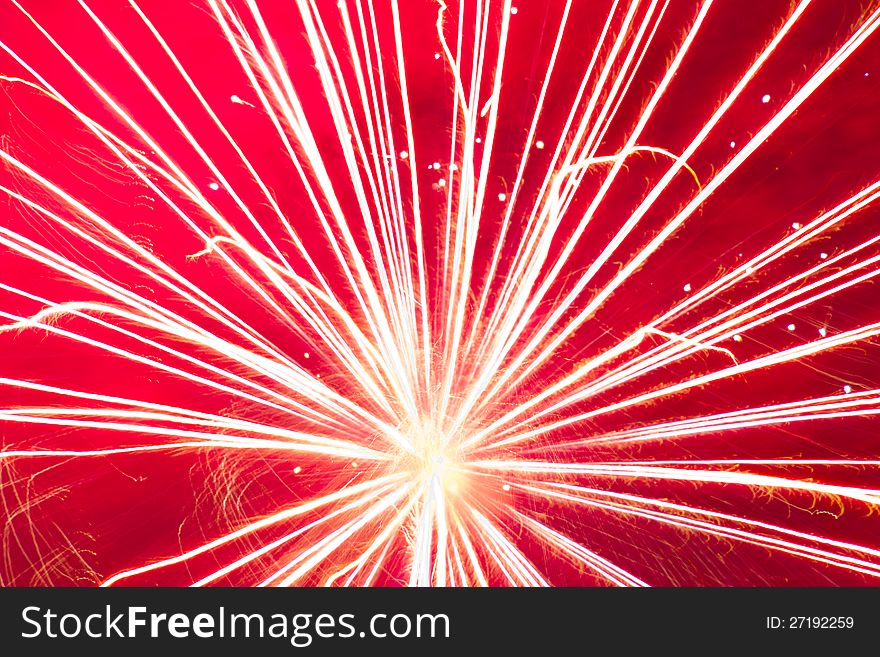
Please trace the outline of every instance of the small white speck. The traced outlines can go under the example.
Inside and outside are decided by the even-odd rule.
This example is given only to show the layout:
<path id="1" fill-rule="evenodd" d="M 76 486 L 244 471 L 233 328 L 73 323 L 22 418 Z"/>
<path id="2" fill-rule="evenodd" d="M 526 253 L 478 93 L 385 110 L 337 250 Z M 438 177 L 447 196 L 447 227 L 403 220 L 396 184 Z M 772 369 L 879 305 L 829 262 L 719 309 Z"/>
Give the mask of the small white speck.
<path id="1" fill-rule="evenodd" d="M 743 339 L 741 335 L 737 334 L 733 336 L 733 340 L 738 343 L 741 343 Z"/>
<path id="2" fill-rule="evenodd" d="M 762 96 L 761 101 L 762 103 L 766 104 L 770 102 L 771 98 L 770 94 L 766 94 Z"/>
<path id="3" fill-rule="evenodd" d="M 296 466 L 293 471 L 295 475 L 296 474 L 300 474 L 302 472 L 302 468 L 300 466 Z"/>
<path id="4" fill-rule="evenodd" d="M 404 160 L 408 159 L 409 155 L 408 151 L 404 150 L 399 153 L 399 158 Z"/>
<path id="5" fill-rule="evenodd" d="M 544 142 L 540 140 L 539 140 L 535 142 L 535 148 L 539 150 L 543 150 L 545 146 Z"/>
<path id="6" fill-rule="evenodd" d="M 823 252 L 821 253 L 820 254 L 820 259 L 824 260 L 828 258 L 828 253 L 824 252 Z"/>
<path id="7" fill-rule="evenodd" d="M 827 329 L 823 327 L 818 330 L 821 337 L 823 337 L 823 338 L 827 336 Z"/>
<path id="8" fill-rule="evenodd" d="M 688 283 L 683 286 L 683 291 L 686 292 L 690 292 L 692 289 L 692 287 L 690 283 Z"/>
<path id="9" fill-rule="evenodd" d="M 498 196 L 498 200 L 504 202 L 502 201 L 506 201 L 507 197 L 508 196 L 504 193 L 499 193 Z"/>
<path id="10" fill-rule="evenodd" d="M 352 462 L 351 465 L 351 467 L 356 468 L 358 467 L 358 463 L 356 462 Z"/>
<path id="11" fill-rule="evenodd" d="M 435 170 L 439 170 L 441 165 L 439 162 L 435 162 L 430 166 Z"/>
<path id="12" fill-rule="evenodd" d="M 869 72 L 865 72 L 864 75 L 864 77 L 869 77 L 870 73 Z"/>
<path id="13" fill-rule="evenodd" d="M 511 487 L 509 486 L 511 485 L 505 484 L 502 486 L 502 490 L 506 491 L 504 492 L 510 491 Z"/>
<path id="14" fill-rule="evenodd" d="M 730 148 L 734 148 L 736 147 L 736 143 L 735 141 L 731 141 L 729 144 Z"/>
<path id="15" fill-rule="evenodd" d="M 802 226 L 799 222 L 795 222 L 790 226 L 795 230 L 800 230 Z"/>
<path id="16" fill-rule="evenodd" d="M 442 178 L 440 179 L 439 179 L 437 183 L 438 187 L 442 188 L 446 186 L 446 180 Z"/>
<path id="17" fill-rule="evenodd" d="M 238 104 L 247 106 L 253 108 L 254 106 L 253 104 L 247 101 L 236 95 L 230 96 L 230 101 L 234 104 Z"/>
<path id="18" fill-rule="evenodd" d="M 309 352 L 305 352 L 304 351 L 303 356 L 305 359 L 309 359 L 310 358 L 310 354 Z"/>
<path id="19" fill-rule="evenodd" d="M 510 12 L 512 15 L 516 15 L 518 12 L 518 8 L 516 7 L 511 7 Z"/>
<path id="20" fill-rule="evenodd" d="M 788 324 L 787 329 L 790 331 L 794 331 L 796 327 L 795 324 L 791 323 L 792 324 Z"/>
<path id="21" fill-rule="evenodd" d="M 844 393 L 848 394 L 852 392 L 852 387 L 849 385 L 845 385 L 843 388 Z"/>
<path id="22" fill-rule="evenodd" d="M 215 182 L 211 182 L 208 186 L 211 190 L 216 191 L 220 189 L 220 185 Z"/>
<path id="23" fill-rule="evenodd" d="M 440 53 L 434 53 L 434 58 L 435 60 L 439 60 L 441 56 Z"/>
<path id="24" fill-rule="evenodd" d="M 475 141 L 477 144 L 481 144 L 482 143 L 482 139 L 479 137 L 478 136 L 475 140 Z"/>

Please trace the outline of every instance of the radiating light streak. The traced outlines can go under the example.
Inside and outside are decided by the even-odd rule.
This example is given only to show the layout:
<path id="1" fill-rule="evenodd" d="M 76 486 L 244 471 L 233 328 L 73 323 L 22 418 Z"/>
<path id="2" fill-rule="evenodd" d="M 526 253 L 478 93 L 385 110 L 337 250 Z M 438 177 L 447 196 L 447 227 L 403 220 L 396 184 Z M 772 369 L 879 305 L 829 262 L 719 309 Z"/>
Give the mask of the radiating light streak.
<path id="1" fill-rule="evenodd" d="M 390 475 L 354 485 L 280 512 L 246 526 L 175 557 L 162 560 L 117 574 L 103 582 L 102 586 L 108 587 L 122 580 L 169 566 L 179 564 L 265 528 L 291 519 L 347 498 L 360 495 L 383 487 L 401 479 L 401 475 Z"/>
<path id="2" fill-rule="evenodd" d="M 554 463 L 527 461 L 475 461 L 472 466 L 476 468 L 527 473 L 587 475 L 591 476 L 637 478 L 645 480 L 653 480 L 692 481 L 704 483 L 722 483 L 760 488 L 778 488 L 796 491 L 807 491 L 824 495 L 845 497 L 875 506 L 879 501 L 880 490 L 876 490 L 816 483 L 809 481 L 757 474 L 739 471 L 686 469 L 663 466 L 654 466 L 619 464 L 588 464 Z"/>
<path id="3" fill-rule="evenodd" d="M 373 505 L 365 512 L 319 541 L 301 553 L 294 559 L 268 577 L 259 586 L 275 585 L 282 586 L 291 586 L 297 582 L 354 535 L 363 529 L 394 506 L 410 490 L 408 485 L 380 498 L 379 502 Z"/>
<path id="4" fill-rule="evenodd" d="M 648 586 L 646 583 L 617 566 L 544 524 L 518 512 L 515 516 L 526 526 L 530 528 L 539 538 L 592 569 L 616 586 L 636 586 L 641 587 Z"/>
<path id="5" fill-rule="evenodd" d="M 554 484 L 550 487 L 545 486 L 517 485 L 523 490 L 544 496 L 637 517 L 643 517 L 684 529 L 695 530 L 711 535 L 728 538 L 754 544 L 876 577 L 880 576 L 880 570 L 877 563 L 801 543 L 742 530 L 688 517 L 684 514 L 708 518 L 715 521 L 725 521 L 748 525 L 772 531 L 801 540 L 864 554 L 876 558 L 880 555 L 877 551 L 866 547 L 791 530 L 779 526 L 706 510 L 701 508 L 671 503 L 656 499 L 616 493 L 591 488 L 561 484 Z M 602 498 L 638 503 L 675 511 L 675 514 L 665 511 L 659 512 L 616 502 L 602 502 Z M 585 494 L 597 496 L 598 500 L 580 496 Z"/>

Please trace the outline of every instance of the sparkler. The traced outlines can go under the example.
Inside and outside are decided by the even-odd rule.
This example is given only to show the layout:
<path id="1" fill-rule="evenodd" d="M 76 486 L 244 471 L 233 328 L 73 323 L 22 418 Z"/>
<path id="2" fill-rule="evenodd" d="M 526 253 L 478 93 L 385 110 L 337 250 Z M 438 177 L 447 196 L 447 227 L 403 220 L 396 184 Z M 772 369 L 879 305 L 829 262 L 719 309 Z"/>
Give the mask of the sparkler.
<path id="1" fill-rule="evenodd" d="M 880 502 L 877 415 L 875 279 L 880 272 L 880 235 L 872 225 L 879 193 L 875 71 L 880 5 L 843 2 L 771 3 L 744 22 L 735 3 L 616 0 L 600 3 L 463 0 L 458 3 L 294 0 L 291 4 L 209 0 L 188 9 L 138 0 L 113 3 L 79 0 L 54 9 L 8 0 L 0 11 L 3 104 L 0 312 L 3 534 L 6 584 L 342 585 L 481 586 L 876 583 L 880 570 L 875 514 Z M 800 175 L 794 187 L 782 177 L 788 166 Z M 822 136 L 805 141 L 800 124 Z"/>

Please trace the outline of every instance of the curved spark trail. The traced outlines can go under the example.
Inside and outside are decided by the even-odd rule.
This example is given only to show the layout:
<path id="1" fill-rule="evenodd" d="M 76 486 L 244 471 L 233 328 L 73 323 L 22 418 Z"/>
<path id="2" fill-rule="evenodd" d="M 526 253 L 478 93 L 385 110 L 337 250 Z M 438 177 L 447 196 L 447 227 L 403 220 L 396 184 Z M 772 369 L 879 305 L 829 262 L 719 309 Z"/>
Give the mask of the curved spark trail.
<path id="1" fill-rule="evenodd" d="M 733 0 L 606 0 L 602 2 L 485 0 L 434 2 L 201 0 L 186 5 L 139 0 L 74 0 L 51 4 L 3 0 L 0 9 L 0 364 L 0 500 L 4 516 L 0 584 L 331 586 L 878 584 L 880 481 L 877 277 L 880 273 L 879 180 L 880 2 L 810 0 L 757 3 L 747 17 Z"/>

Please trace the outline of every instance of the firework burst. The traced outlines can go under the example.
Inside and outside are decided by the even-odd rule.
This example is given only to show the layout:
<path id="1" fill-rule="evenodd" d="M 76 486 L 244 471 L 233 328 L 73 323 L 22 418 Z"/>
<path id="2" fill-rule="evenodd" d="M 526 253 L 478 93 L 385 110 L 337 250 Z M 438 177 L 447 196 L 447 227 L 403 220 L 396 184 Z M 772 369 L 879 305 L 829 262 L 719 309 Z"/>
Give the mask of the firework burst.
<path id="1" fill-rule="evenodd" d="M 107 0 L 49 3 L 4 0 L 0 12 L 0 192 L 4 201 L 0 229 L 0 500 L 3 512 L 3 584 L 201 585 L 493 585 L 872 584 L 880 577 L 876 516 L 880 493 L 877 276 L 880 272 L 879 198 L 880 8 L 876 2 L 765 2 L 743 13 L 740 2 L 655 0 L 430 2 L 201 0 L 193 4 Z"/>

